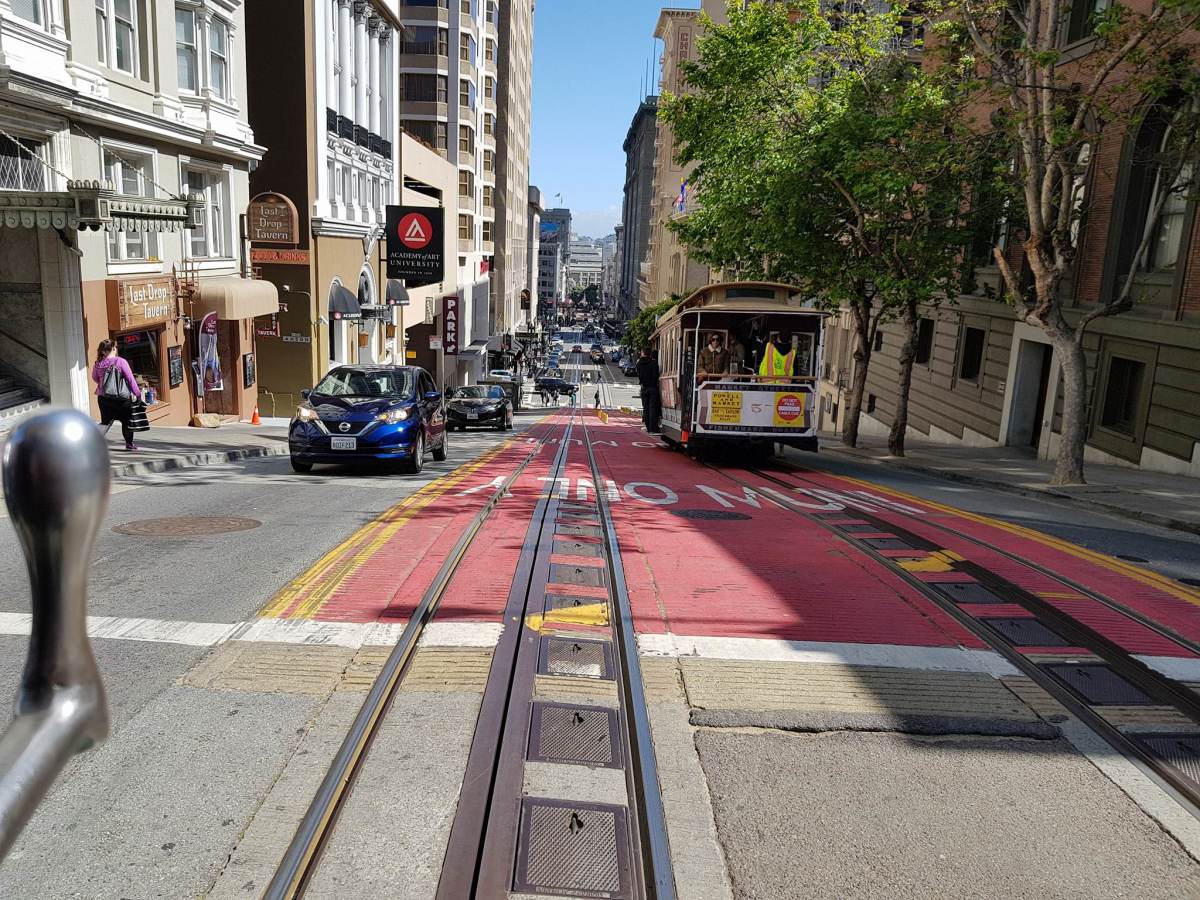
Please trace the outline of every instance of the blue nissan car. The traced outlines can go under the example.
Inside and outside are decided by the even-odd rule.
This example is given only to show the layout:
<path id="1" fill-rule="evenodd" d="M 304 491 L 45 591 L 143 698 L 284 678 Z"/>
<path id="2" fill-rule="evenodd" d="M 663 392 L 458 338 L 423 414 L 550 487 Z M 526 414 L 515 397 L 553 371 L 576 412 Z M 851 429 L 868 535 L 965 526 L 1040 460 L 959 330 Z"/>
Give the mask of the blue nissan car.
<path id="1" fill-rule="evenodd" d="M 312 390 L 302 392 L 303 399 L 289 428 L 289 446 L 292 469 L 300 473 L 311 471 L 313 465 L 376 461 L 398 461 L 408 473 L 420 473 L 427 452 L 437 461 L 446 460 L 447 444 L 443 399 L 428 372 L 415 366 L 340 366 L 329 371 Z"/>

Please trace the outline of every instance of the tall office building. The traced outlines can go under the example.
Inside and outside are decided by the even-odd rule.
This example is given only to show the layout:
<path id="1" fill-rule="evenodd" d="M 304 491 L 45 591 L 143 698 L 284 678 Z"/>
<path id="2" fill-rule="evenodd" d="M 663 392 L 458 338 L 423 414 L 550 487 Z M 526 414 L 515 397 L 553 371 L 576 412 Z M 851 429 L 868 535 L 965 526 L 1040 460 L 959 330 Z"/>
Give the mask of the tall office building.
<path id="1" fill-rule="evenodd" d="M 623 146 L 626 157 L 626 172 L 622 221 L 620 263 L 616 276 L 617 284 L 615 290 L 618 314 L 626 319 L 635 315 L 639 308 L 640 282 L 644 281 L 643 264 L 647 264 L 647 250 L 649 245 L 655 163 L 656 121 L 658 97 L 653 95 L 646 98 L 635 113 Z"/>
<path id="2" fill-rule="evenodd" d="M 496 268 L 492 288 L 492 333 L 514 333 L 524 320 L 520 306 L 520 291 L 536 289 L 529 277 L 531 238 L 529 230 L 529 182 L 531 147 L 533 31 L 534 0 L 501 0 L 499 21 L 498 78 L 498 117 L 494 163 L 495 193 L 494 256 Z"/>

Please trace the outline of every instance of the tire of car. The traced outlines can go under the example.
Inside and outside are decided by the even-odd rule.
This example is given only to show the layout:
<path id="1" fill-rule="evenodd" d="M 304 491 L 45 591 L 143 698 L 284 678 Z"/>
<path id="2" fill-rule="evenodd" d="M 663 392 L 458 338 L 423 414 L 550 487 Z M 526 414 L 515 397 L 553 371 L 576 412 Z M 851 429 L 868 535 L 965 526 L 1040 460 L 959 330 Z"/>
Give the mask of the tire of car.
<path id="1" fill-rule="evenodd" d="M 444 462 L 447 458 L 448 444 L 448 428 L 443 431 L 441 440 L 437 446 L 433 449 L 432 454 L 434 460 L 438 462 Z"/>
<path id="2" fill-rule="evenodd" d="M 419 430 L 414 446 L 412 457 L 405 465 L 405 470 L 407 474 L 420 474 L 423 468 L 424 454 L 425 444 L 423 430 Z"/>
<path id="3" fill-rule="evenodd" d="M 299 460 L 293 456 L 290 460 L 291 467 L 295 473 L 306 474 L 312 471 L 313 467 L 313 463 L 304 462 Z"/>

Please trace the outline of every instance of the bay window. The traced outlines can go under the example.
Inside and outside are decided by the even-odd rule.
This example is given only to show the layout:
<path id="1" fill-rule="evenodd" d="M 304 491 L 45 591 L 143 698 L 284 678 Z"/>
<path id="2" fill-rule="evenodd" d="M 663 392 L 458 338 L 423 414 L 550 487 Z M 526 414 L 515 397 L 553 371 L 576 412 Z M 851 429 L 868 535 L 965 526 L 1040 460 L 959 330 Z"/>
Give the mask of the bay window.
<path id="1" fill-rule="evenodd" d="M 136 77 L 140 74 L 139 12 L 138 0 L 95 0 L 97 51 L 99 61 L 113 69 Z"/>
<path id="2" fill-rule="evenodd" d="M 212 94 L 221 99 L 228 99 L 229 94 L 228 79 L 228 25 L 220 19 L 214 18 L 210 21 L 208 29 L 209 51 L 209 88 Z"/>
<path id="3" fill-rule="evenodd" d="M 116 193 L 125 196 L 142 198 L 154 196 L 153 185 L 153 155 L 125 149 L 106 149 L 104 153 L 104 176 L 113 186 Z M 158 243 L 159 235 L 155 232 L 127 231 L 113 231 L 108 234 L 108 253 L 110 262 L 127 261 L 151 261 L 159 258 Z"/>
<path id="4" fill-rule="evenodd" d="M 178 78 L 180 89 L 196 93 L 199 89 L 199 75 L 195 12 L 187 9 L 177 8 L 175 12 Z"/>
<path id="5" fill-rule="evenodd" d="M 230 258 L 232 254 L 229 220 L 229 177 L 224 171 L 210 169 L 186 167 L 183 172 L 188 192 L 201 195 L 205 203 L 199 224 L 188 233 L 189 253 L 192 258 Z"/>

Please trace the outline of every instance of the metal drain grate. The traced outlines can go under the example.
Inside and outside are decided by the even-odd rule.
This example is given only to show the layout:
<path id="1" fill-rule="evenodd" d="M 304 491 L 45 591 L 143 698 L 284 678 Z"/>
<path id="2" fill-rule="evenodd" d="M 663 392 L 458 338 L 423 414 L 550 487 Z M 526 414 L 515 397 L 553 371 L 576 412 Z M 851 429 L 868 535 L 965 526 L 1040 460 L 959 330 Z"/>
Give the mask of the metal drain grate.
<path id="1" fill-rule="evenodd" d="M 624 807 L 527 798 L 523 801 L 513 888 L 515 892 L 544 893 L 623 900 L 632 896 L 627 815 Z"/>
<path id="2" fill-rule="evenodd" d="M 560 609 L 570 609 L 582 606 L 590 606 L 605 603 L 605 600 L 592 597 L 586 597 L 571 595 L 547 594 L 545 598 L 544 610 L 548 612 Z"/>
<path id="3" fill-rule="evenodd" d="M 1070 642 L 1057 633 L 1034 618 L 1025 617 L 1021 618 L 985 618 L 980 620 L 999 632 L 1015 647 L 1062 647 L 1071 646 Z"/>
<path id="4" fill-rule="evenodd" d="M 550 567 L 549 582 L 555 584 L 565 584 L 601 587 L 604 585 L 604 575 L 603 568 L 554 563 Z"/>
<path id="5" fill-rule="evenodd" d="M 876 550 L 914 550 L 919 549 L 914 547 L 908 542 L 898 538 L 862 538 L 862 542 Z"/>
<path id="6" fill-rule="evenodd" d="M 594 557 L 601 557 L 603 553 L 603 544 L 574 539 L 572 540 L 559 540 L 554 543 L 553 551 L 558 554 Z"/>
<path id="7" fill-rule="evenodd" d="M 549 675 L 578 676 L 608 680 L 613 680 L 613 667 L 611 661 L 611 648 L 608 642 L 555 637 L 542 637 L 539 655 L 539 673 Z"/>
<path id="8" fill-rule="evenodd" d="M 1006 602 L 1003 598 L 976 582 L 948 582 L 928 585 L 958 604 L 1002 604 Z"/>
<path id="9" fill-rule="evenodd" d="M 1125 706 L 1154 705 L 1150 697 L 1136 686 L 1110 669 L 1107 665 L 1090 663 L 1086 664 L 1048 664 L 1043 667 L 1081 695 L 1089 704 Z"/>
<path id="10" fill-rule="evenodd" d="M 582 537 L 592 537 L 599 538 L 603 536 L 601 529 L 597 526 L 572 524 L 567 521 L 556 521 L 555 534 Z"/>
<path id="11" fill-rule="evenodd" d="M 1129 735 L 1148 747 L 1157 756 L 1182 772 L 1188 778 L 1200 786 L 1200 734 L 1192 733 L 1176 733 L 1172 734 L 1154 733 Z"/>
<path id="12" fill-rule="evenodd" d="M 579 706 L 534 702 L 532 706 L 531 725 L 527 756 L 527 760 L 590 765 L 611 768 L 622 768 L 622 761 L 618 743 L 618 726 L 615 710 L 599 707 Z"/>
<path id="13" fill-rule="evenodd" d="M 683 518 L 695 520 L 751 520 L 751 516 L 747 514 L 724 510 L 686 509 L 672 510 L 671 514 Z"/>
<path id="14" fill-rule="evenodd" d="M 837 526 L 841 531 L 852 534 L 859 533 L 866 533 L 875 532 L 881 530 L 877 526 L 867 523 L 862 524 L 853 524 Z"/>
<path id="15" fill-rule="evenodd" d="M 559 504 L 558 509 L 561 511 L 595 513 L 596 509 L 595 503 L 581 501 L 567 503 L 565 502 Z"/>

